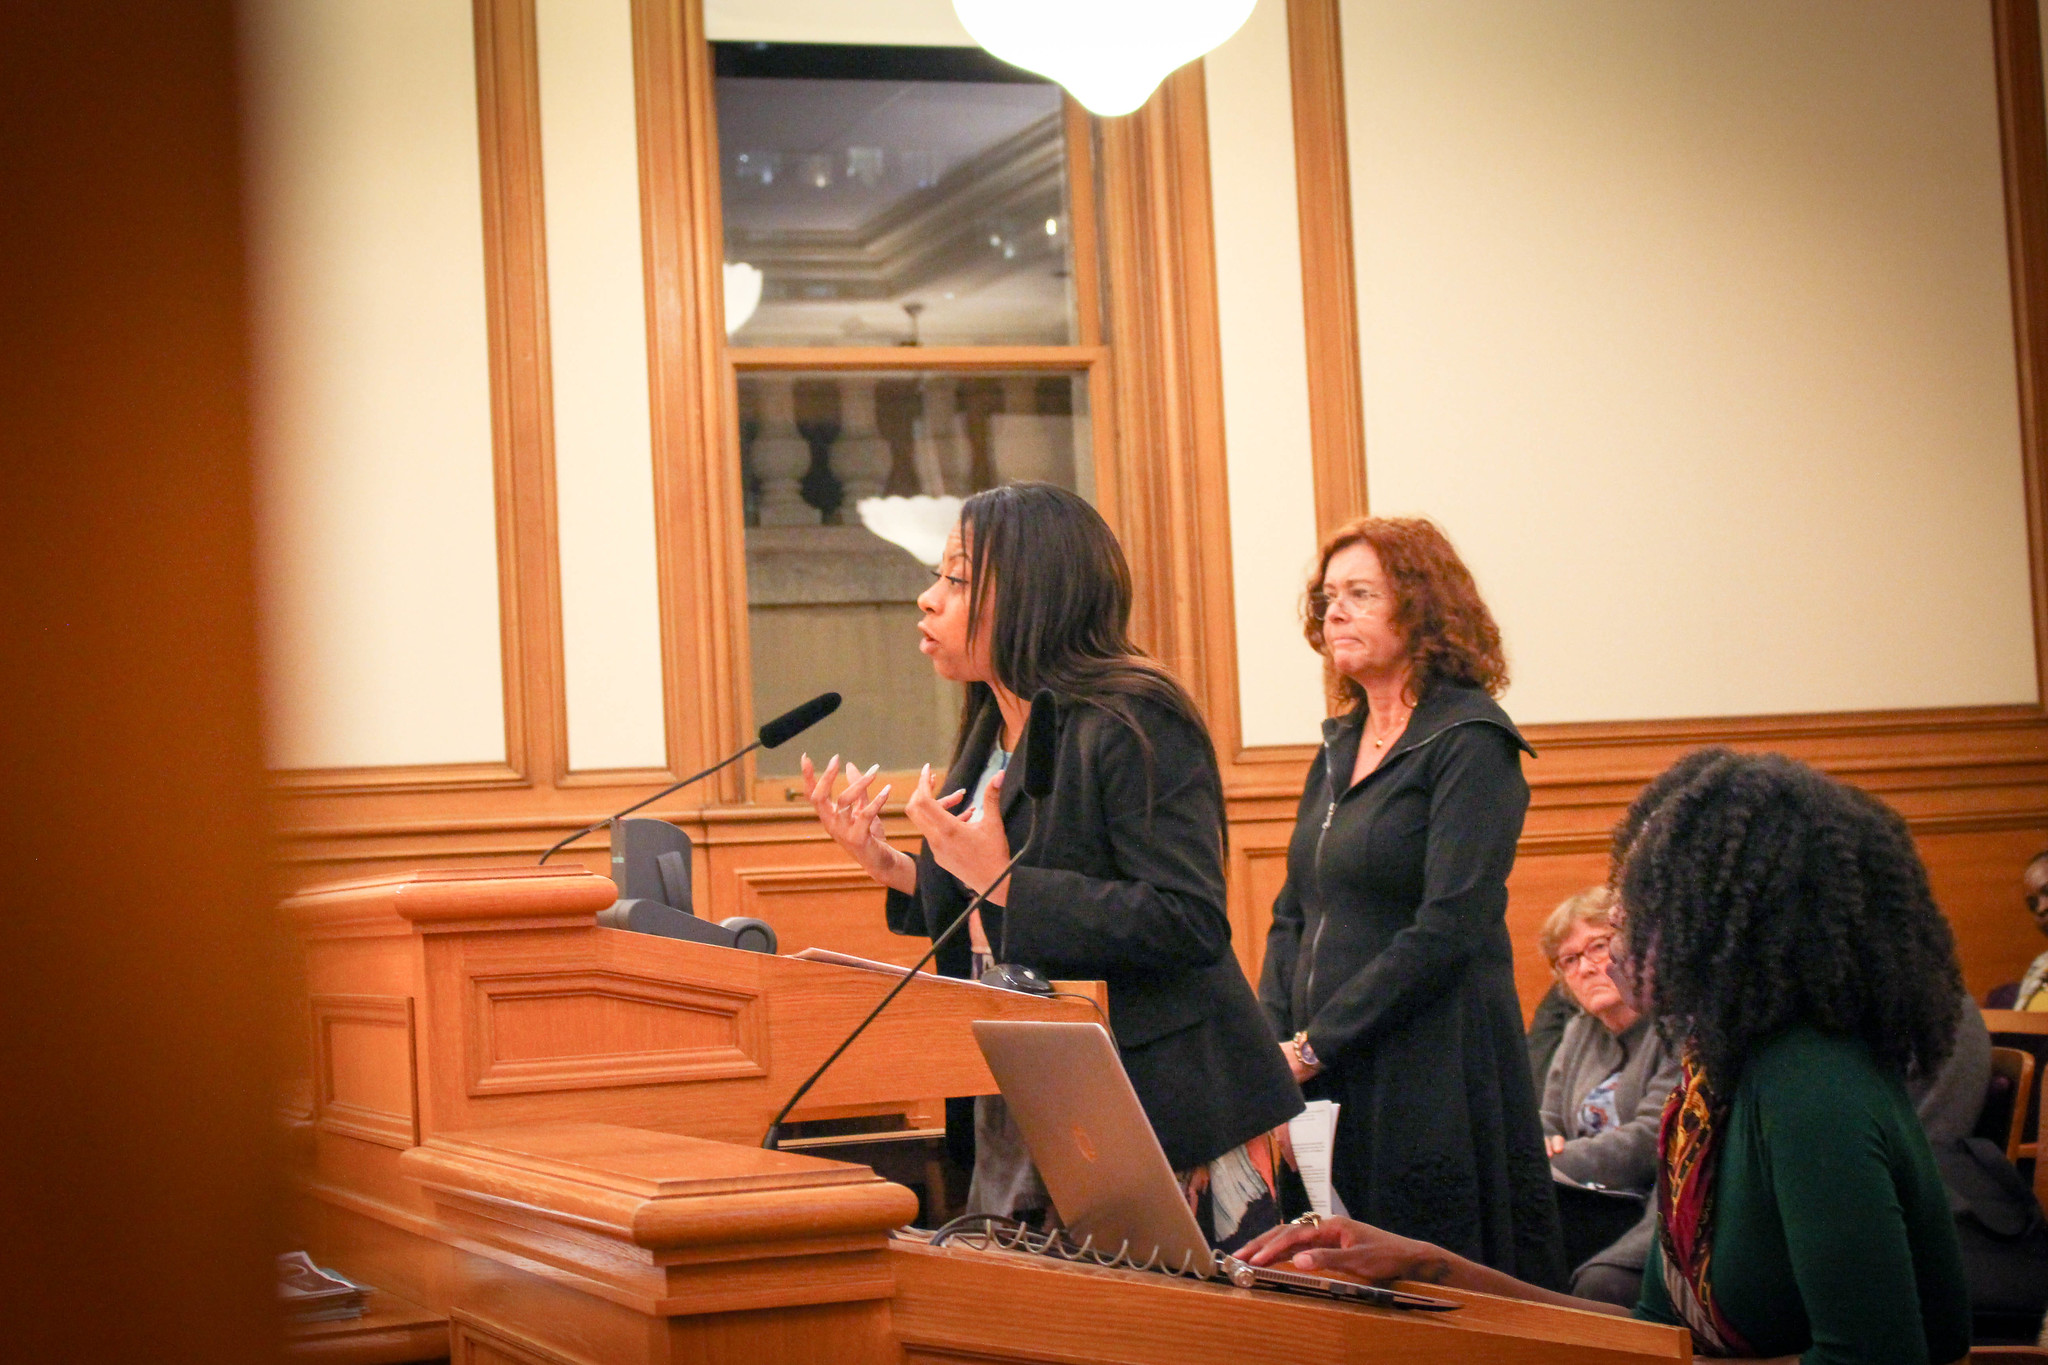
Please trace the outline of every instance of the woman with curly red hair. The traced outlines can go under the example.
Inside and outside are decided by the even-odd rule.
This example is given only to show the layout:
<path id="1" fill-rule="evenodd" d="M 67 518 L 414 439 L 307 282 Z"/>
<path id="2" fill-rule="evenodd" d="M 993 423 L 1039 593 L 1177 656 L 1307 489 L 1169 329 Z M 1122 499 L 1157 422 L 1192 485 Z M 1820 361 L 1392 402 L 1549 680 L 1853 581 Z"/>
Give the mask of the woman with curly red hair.
<path id="1" fill-rule="evenodd" d="M 1325 541 L 1307 593 L 1304 634 L 1322 655 L 1334 711 L 1301 799 L 1284 888 L 1275 904 L 1260 994 L 1290 1067 L 1307 1095 L 1340 1103 L 1332 1184 L 1351 1215 L 1539 1284 L 1562 1288 L 1566 1267 L 1513 976 L 1505 886 L 1529 798 L 1519 759 L 1528 746 L 1494 698 L 1508 680 L 1500 633 L 1469 572 L 1443 533 L 1427 520 L 1366 518 L 1342 526 Z"/>

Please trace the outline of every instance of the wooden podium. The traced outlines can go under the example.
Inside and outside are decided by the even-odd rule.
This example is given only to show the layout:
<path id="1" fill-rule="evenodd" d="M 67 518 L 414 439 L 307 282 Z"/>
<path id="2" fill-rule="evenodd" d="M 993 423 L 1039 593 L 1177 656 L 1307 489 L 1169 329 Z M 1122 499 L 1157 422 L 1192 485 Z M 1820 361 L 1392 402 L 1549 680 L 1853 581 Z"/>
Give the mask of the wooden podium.
<path id="1" fill-rule="evenodd" d="M 420 872 L 307 892 L 285 903 L 302 948 L 308 1025 L 301 1092 L 295 1100 L 295 1234 L 319 1261 L 446 1317 L 454 1365 L 615 1365 L 626 1362 L 1125 1362 L 1194 1365 L 1251 1358 L 1552 1361 L 1690 1359 L 1685 1333 L 1609 1317 L 1472 1296 L 1455 1314 L 1409 1315 L 890 1237 L 917 1214 L 917 1198 L 864 1167 L 758 1147 L 770 1119 L 800 1082 L 894 983 L 883 974 L 597 928 L 593 916 L 615 898 L 613 883 L 578 868 Z M 928 1096 L 992 1093 L 995 1088 L 967 1026 L 977 1018 L 1093 1020 L 1092 1007 L 934 978 L 913 983 L 809 1095 L 796 1119 L 906 1110 Z"/>

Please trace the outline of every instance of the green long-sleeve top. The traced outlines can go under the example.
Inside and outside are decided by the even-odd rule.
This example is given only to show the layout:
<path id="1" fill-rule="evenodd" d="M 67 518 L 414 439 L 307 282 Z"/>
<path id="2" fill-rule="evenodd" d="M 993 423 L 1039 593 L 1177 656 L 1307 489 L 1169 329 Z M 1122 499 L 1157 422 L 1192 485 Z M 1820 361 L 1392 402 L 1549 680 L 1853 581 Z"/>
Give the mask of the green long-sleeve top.
<path id="1" fill-rule="evenodd" d="M 1949 1202 L 1928 1144 L 1900 1080 L 1881 1071 L 1862 1042 L 1800 1026 L 1768 1042 L 1746 1066 L 1737 1084 L 1719 1148 L 1712 1240 L 1713 1291 L 1725 1317 L 1762 1357 L 1801 1354 L 1806 1365 L 1888 1362 L 1941 1365 L 1966 1357 L 1970 1344 L 1970 1310 Z M 1664 1289 L 1661 1245 L 1651 1251 L 1636 1316 L 1682 1326 Z"/>

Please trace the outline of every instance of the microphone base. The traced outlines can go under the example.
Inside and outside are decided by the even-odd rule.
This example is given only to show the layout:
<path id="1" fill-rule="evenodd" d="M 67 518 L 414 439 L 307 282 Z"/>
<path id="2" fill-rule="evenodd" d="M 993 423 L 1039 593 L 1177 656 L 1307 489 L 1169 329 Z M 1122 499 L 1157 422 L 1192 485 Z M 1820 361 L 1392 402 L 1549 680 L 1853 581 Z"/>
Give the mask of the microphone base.
<path id="1" fill-rule="evenodd" d="M 980 978 L 980 984 L 1013 991 L 1049 997 L 1055 993 L 1052 983 L 1031 967 L 1021 964 L 998 963 L 989 967 Z"/>
<path id="2" fill-rule="evenodd" d="M 774 955 L 778 946 L 773 928 L 760 920 L 736 917 L 714 924 L 660 902 L 643 898 L 622 898 L 596 916 L 598 926 Z"/>

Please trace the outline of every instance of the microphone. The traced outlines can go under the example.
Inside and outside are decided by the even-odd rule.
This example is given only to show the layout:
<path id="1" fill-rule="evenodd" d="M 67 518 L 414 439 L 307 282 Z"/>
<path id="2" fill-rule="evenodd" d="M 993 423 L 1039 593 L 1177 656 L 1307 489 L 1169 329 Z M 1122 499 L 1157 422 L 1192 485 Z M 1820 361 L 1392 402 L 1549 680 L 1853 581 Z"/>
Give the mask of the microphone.
<path id="1" fill-rule="evenodd" d="M 843 701 L 840 693 L 827 691 L 772 719 L 758 728 L 756 740 L 725 759 L 570 835 L 550 847 L 538 860 L 541 865 L 568 844 L 674 792 L 731 765 L 758 748 L 776 748 L 836 711 Z"/>
<path id="2" fill-rule="evenodd" d="M 763 748 L 774 749 L 835 712 L 841 704 L 841 695 L 836 692 L 826 692 L 803 703 L 765 723 L 757 730 L 757 743 Z"/>
<path id="3" fill-rule="evenodd" d="M 1023 788 L 1031 803 L 1026 839 L 988 888 L 977 894 L 933 942 L 929 950 L 909 968 L 890 991 L 809 1076 L 773 1118 L 761 1145 L 765 1149 L 778 1150 L 783 1121 L 829 1068 L 919 973 L 997 888 L 1001 887 L 1012 871 L 1034 846 L 1039 824 L 1040 802 L 1051 793 L 1057 757 L 1057 716 L 1055 699 L 1051 691 L 1043 688 L 1033 697 L 1024 738 L 1025 767 Z M 1049 984 L 1043 993 L 1050 994 Z"/>

